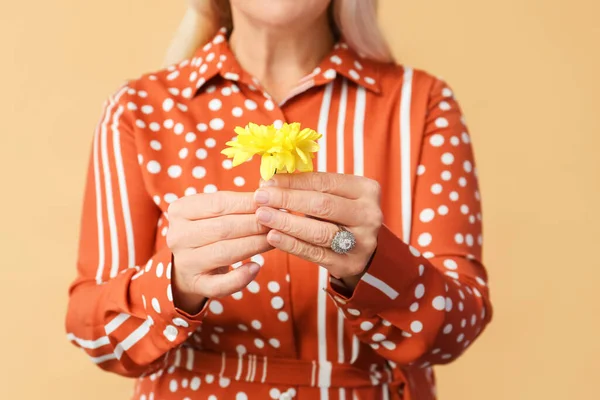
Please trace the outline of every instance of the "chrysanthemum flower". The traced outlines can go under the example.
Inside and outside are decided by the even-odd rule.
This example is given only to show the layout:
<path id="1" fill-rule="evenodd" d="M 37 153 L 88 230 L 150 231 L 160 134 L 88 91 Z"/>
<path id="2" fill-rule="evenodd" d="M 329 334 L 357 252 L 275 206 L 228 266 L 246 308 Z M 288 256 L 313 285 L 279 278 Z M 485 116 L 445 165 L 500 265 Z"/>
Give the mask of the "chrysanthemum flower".
<path id="1" fill-rule="evenodd" d="M 229 147 L 220 152 L 229 158 L 233 158 L 233 167 L 237 166 L 247 161 L 255 155 L 262 156 L 260 171 L 261 177 L 266 181 L 272 178 L 275 173 L 292 173 L 297 170 L 303 172 L 313 171 L 313 163 L 314 153 L 320 149 L 316 141 L 323 136 L 310 128 L 301 129 L 300 123 L 283 124 L 281 128 L 277 129 L 272 125 L 267 126 L 250 123 L 245 128 L 239 127 L 234 128 L 237 135 L 235 139 L 226 143 Z"/>

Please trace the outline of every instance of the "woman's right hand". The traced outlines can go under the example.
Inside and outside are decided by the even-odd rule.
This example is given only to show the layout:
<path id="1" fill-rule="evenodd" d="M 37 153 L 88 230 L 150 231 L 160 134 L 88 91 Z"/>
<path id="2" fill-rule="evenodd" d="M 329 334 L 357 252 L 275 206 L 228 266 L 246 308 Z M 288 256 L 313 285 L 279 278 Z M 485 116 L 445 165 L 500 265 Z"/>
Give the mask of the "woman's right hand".
<path id="1" fill-rule="evenodd" d="M 190 8 L 194 9 L 198 14 L 208 17 L 212 18 L 214 11 L 212 4 L 212 0 L 187 0 L 188 4 Z"/>
<path id="2" fill-rule="evenodd" d="M 248 263 L 236 269 L 229 271 L 229 266 L 235 263 L 272 249 L 266 238 L 269 229 L 259 224 L 253 212 L 258 208 L 253 199 L 253 193 L 219 192 L 212 194 L 199 194 L 181 198 L 171 204 L 168 210 L 168 216 L 170 225 L 167 235 L 167 244 L 173 254 L 173 296 L 177 307 L 191 314 L 198 313 L 207 298 L 217 298 L 227 296 L 243 289 L 255 278 L 260 268 L 256 263 Z"/>

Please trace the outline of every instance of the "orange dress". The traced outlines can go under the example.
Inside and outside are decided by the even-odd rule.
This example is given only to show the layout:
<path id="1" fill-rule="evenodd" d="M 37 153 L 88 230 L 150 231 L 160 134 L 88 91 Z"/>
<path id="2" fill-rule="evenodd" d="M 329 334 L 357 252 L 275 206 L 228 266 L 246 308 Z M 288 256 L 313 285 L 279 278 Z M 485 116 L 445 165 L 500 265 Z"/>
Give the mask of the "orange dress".
<path id="1" fill-rule="evenodd" d="M 470 138 L 458 104 L 446 83 L 424 72 L 392 64 L 380 64 L 359 57 L 341 41 L 322 62 L 280 105 L 275 103 L 256 80 L 239 66 L 228 46 L 224 29 L 189 60 L 129 82 L 108 99 L 94 137 L 84 202 L 77 276 L 71 287 L 66 325 L 69 340 L 79 347 L 102 369 L 137 379 L 133 398 L 140 400 L 292 399 L 313 400 L 435 399 L 433 365 L 452 362 L 474 342 L 491 318 L 486 272 L 481 262 L 481 203 Z M 233 127 L 249 123 L 270 124 L 278 121 L 299 122 L 323 134 L 315 162 L 316 171 L 363 175 L 381 183 L 384 224 L 379 234 L 378 247 L 369 268 L 349 299 L 323 268 L 277 250 L 252 257 L 263 267 L 257 278 L 243 290 L 225 298 L 209 300 L 199 315 L 189 315 L 174 306 L 171 287 L 172 255 L 164 240 L 169 226 L 167 206 L 179 197 L 222 190 L 252 192 L 259 186 L 259 160 L 234 168 L 220 152 L 234 135 Z"/>

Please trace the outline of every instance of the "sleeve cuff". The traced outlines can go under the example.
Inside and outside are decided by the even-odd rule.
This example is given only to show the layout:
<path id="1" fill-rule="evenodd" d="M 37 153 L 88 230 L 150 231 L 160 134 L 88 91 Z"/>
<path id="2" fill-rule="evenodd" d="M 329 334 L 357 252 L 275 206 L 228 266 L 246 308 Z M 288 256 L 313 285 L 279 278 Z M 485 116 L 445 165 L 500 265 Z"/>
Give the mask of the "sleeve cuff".
<path id="1" fill-rule="evenodd" d="M 326 290 L 338 305 L 350 318 L 359 316 L 366 317 L 372 317 L 392 308 L 397 309 L 403 304 L 407 294 L 417 278 L 424 273 L 425 261 L 421 256 L 418 250 L 403 242 L 384 225 L 380 230 L 378 236 L 378 246 L 367 271 L 362 277 L 350 297 L 343 295 L 348 292 L 338 282 L 329 280 Z"/>

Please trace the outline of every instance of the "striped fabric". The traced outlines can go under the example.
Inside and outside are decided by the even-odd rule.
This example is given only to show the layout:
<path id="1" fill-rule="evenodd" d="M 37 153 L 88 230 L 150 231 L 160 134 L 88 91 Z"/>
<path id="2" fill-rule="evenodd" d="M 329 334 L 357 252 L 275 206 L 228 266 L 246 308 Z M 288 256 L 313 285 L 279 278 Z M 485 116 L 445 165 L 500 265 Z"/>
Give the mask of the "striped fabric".
<path id="1" fill-rule="evenodd" d="M 476 170 L 469 135 L 453 92 L 444 82 L 424 72 L 397 65 L 383 65 L 360 58 L 341 41 L 322 62 L 280 105 L 275 103 L 256 80 L 237 65 L 223 30 L 190 60 L 128 82 L 108 99 L 94 137 L 84 202 L 77 276 L 71 287 L 67 321 L 68 339 L 86 352 L 99 367 L 137 380 L 133 399 L 315 399 L 328 400 L 435 399 L 435 387 L 432 366 L 452 362 L 469 347 L 492 318 L 485 270 L 481 262 L 481 209 Z M 235 168 L 220 153 L 238 125 L 299 122 L 323 134 L 315 162 L 317 171 L 365 176 L 381 183 L 384 220 L 371 266 L 349 298 L 324 268 L 275 250 L 252 258 L 263 267 L 256 280 L 239 292 L 223 299 L 211 299 L 198 315 L 189 315 L 174 306 L 171 283 L 172 255 L 166 245 L 169 204 L 183 196 L 222 191 L 255 191 L 260 176 L 257 159 Z"/>

